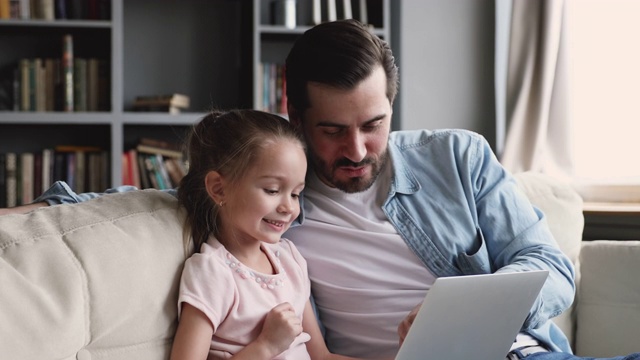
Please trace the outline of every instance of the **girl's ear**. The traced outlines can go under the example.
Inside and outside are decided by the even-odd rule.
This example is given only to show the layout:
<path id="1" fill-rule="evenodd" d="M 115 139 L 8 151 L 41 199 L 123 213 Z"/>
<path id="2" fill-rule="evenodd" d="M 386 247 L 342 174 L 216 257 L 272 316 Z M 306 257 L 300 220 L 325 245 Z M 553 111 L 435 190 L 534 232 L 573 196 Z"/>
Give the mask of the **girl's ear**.
<path id="1" fill-rule="evenodd" d="M 213 201 L 218 204 L 224 201 L 224 178 L 216 171 L 210 171 L 205 178 L 205 187 L 208 194 Z"/>

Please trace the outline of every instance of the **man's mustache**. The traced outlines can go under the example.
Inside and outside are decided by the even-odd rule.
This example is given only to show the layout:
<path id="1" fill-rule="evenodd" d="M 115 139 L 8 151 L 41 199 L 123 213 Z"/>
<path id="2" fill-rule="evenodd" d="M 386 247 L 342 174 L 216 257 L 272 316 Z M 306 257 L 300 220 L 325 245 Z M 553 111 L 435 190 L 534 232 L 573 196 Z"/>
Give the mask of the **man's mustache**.
<path id="1" fill-rule="evenodd" d="M 359 162 L 354 162 L 346 158 L 338 159 L 335 163 L 335 167 L 359 167 L 374 163 L 374 160 L 370 158 L 366 158 Z"/>

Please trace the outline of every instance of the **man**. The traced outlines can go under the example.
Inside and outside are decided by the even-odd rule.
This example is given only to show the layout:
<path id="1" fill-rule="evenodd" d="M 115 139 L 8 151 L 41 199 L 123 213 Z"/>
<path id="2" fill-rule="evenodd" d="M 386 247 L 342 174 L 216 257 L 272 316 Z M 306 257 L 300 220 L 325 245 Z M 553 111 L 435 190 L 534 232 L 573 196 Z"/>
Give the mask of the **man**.
<path id="1" fill-rule="evenodd" d="M 389 46 L 353 19 L 318 25 L 308 31 L 296 42 L 287 59 L 286 68 L 289 118 L 304 134 L 308 147 L 309 169 L 299 226 L 289 230 L 284 236 L 294 241 L 307 260 L 313 293 L 321 320 L 326 329 L 326 340 L 331 352 L 360 357 L 393 357 L 407 332 L 421 302 L 436 277 L 540 269 L 549 270 L 549 277 L 525 322 L 507 359 L 574 359 L 566 337 L 551 321 L 571 304 L 575 291 L 574 270 L 568 258 L 559 250 L 540 212 L 533 208 L 517 187 L 513 179 L 497 161 L 486 141 L 477 134 L 460 130 L 390 132 L 392 106 L 397 90 L 398 72 Z M 73 194 L 65 184 L 58 183 L 43 198 L 48 204 L 82 201 L 96 194 Z M 640 353 L 623 359 L 640 359 Z"/>

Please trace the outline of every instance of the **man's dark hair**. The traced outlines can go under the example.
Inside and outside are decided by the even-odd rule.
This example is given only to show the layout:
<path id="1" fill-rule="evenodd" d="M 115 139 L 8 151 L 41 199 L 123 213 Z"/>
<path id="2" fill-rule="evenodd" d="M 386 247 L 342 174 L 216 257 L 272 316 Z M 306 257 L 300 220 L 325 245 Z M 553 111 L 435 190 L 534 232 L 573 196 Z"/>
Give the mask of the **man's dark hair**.
<path id="1" fill-rule="evenodd" d="M 388 44 L 370 31 L 366 26 L 356 20 L 349 19 L 323 23 L 318 25 L 306 31 L 294 44 L 286 60 L 286 85 L 287 101 L 299 114 L 303 114 L 310 105 L 306 86 L 308 82 L 315 82 L 342 89 L 351 89 L 370 75 L 376 67 L 381 65 L 386 73 L 387 85 L 386 95 L 392 105 L 398 89 L 398 70 L 391 50 Z"/>

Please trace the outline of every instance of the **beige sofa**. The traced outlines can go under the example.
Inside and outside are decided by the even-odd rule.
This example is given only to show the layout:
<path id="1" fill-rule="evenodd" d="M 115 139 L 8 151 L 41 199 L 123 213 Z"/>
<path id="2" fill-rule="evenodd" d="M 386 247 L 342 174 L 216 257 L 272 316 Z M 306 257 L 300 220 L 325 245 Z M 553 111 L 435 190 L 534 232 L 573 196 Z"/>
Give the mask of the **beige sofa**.
<path id="1" fill-rule="evenodd" d="M 0 216 L 0 359 L 167 359 L 176 327 L 176 294 L 185 251 L 182 241 L 182 215 L 173 196 L 152 189 L 130 193 L 109 195 L 77 205 L 43 208 L 27 214 Z M 561 247 L 582 268 L 577 301 L 573 309 L 556 320 L 574 342 L 578 355 L 609 356 L 639 351 L 640 315 L 640 242 L 581 242 L 583 223 L 580 197 L 568 187 L 536 174 L 518 174 L 517 180 L 532 202 L 543 210 Z"/>

